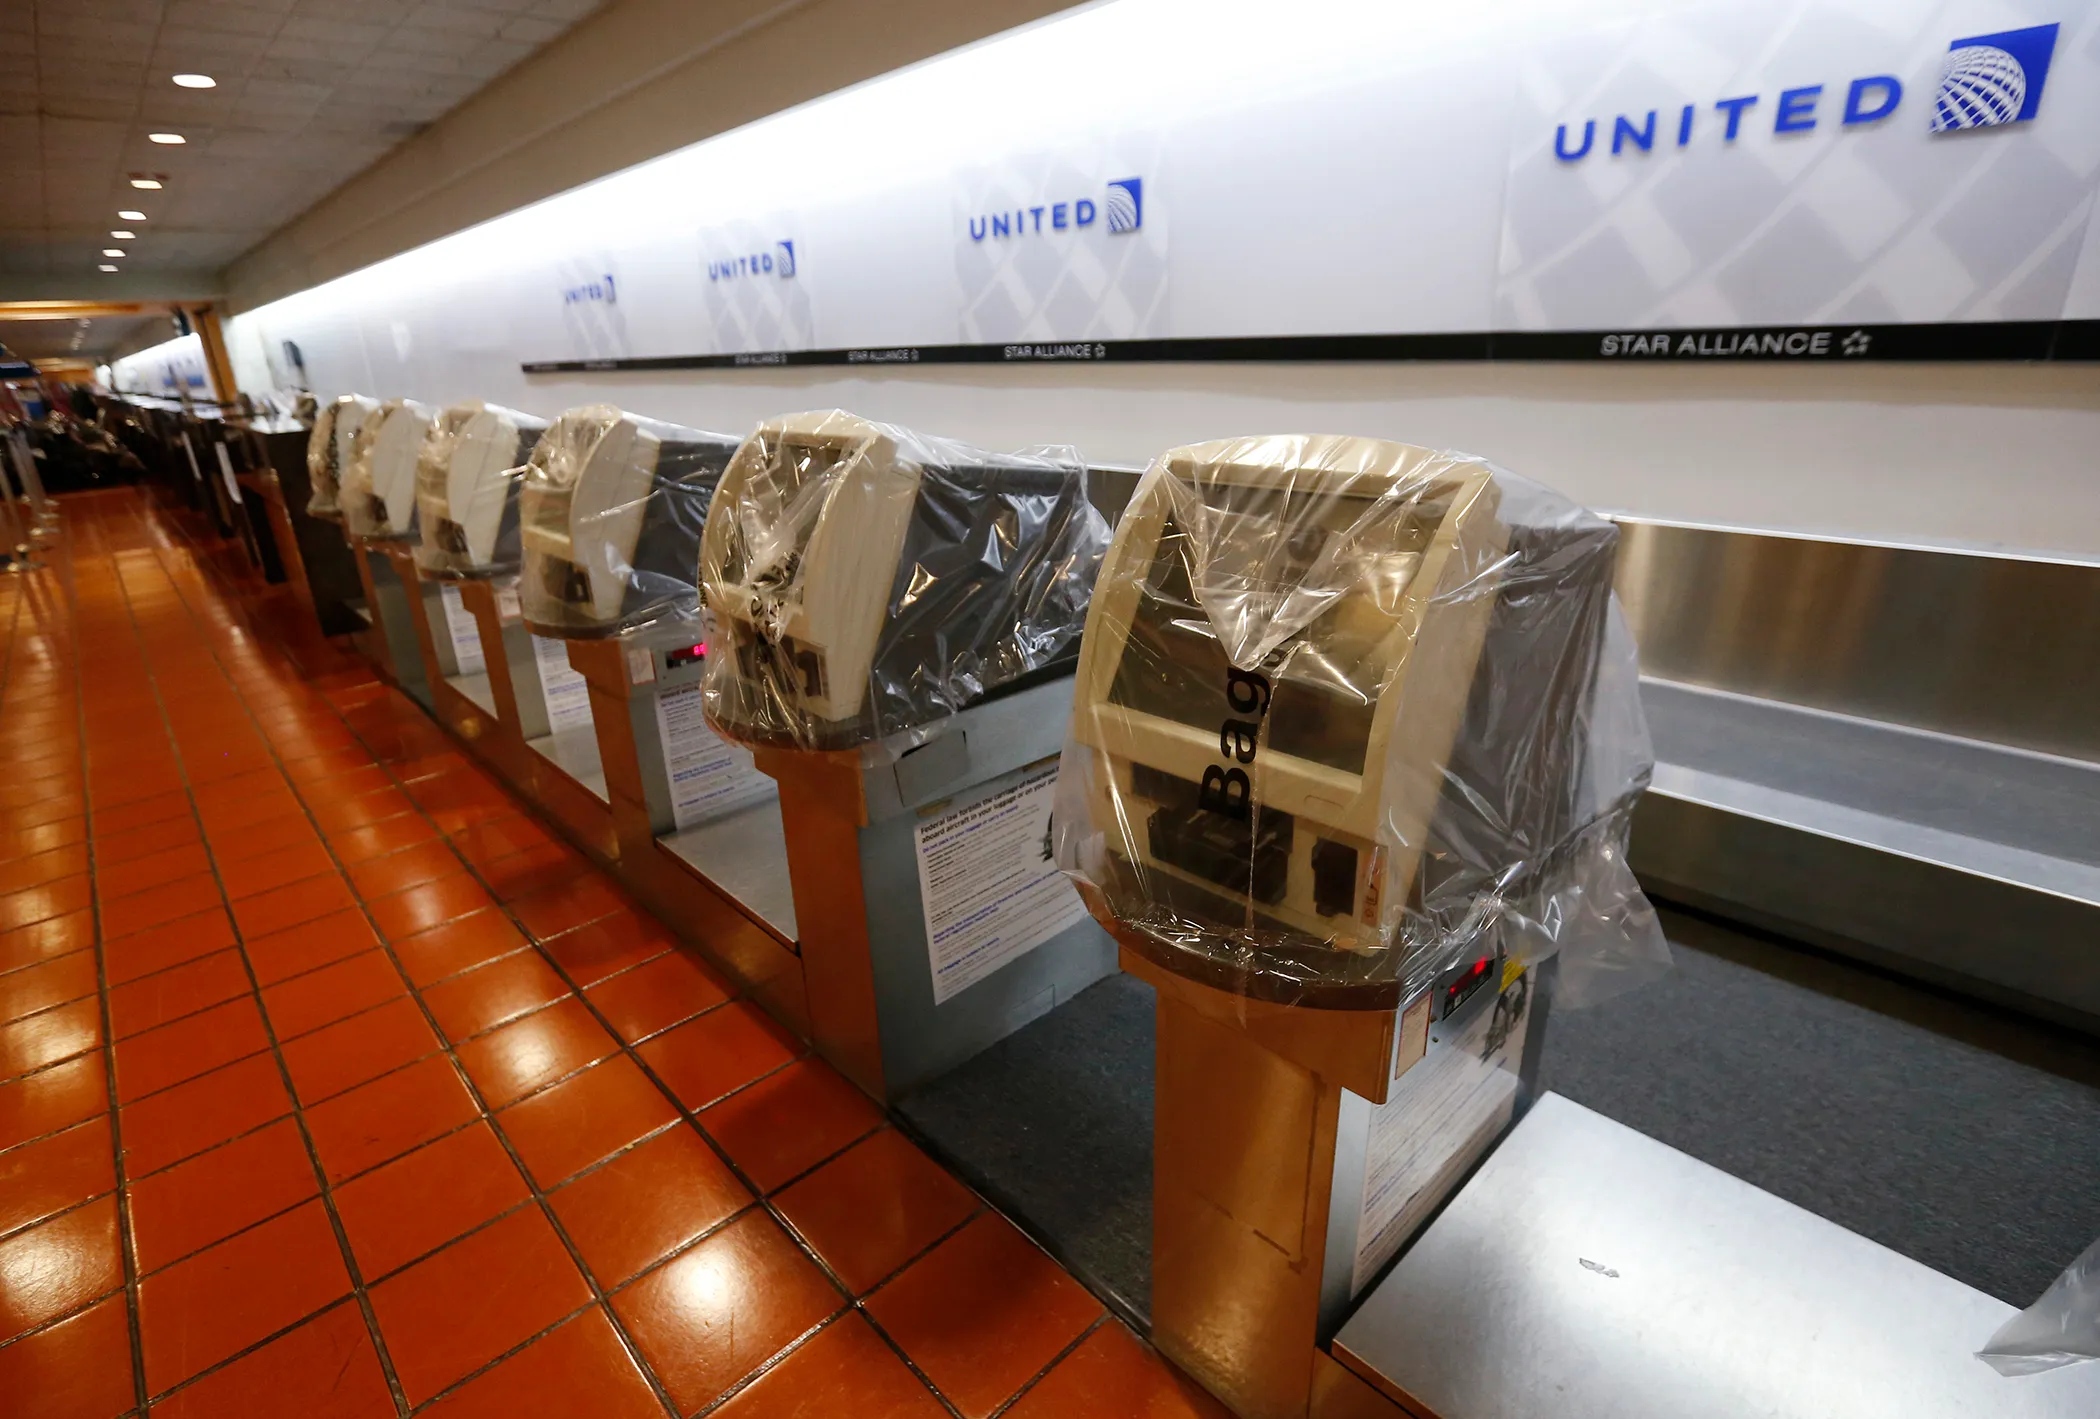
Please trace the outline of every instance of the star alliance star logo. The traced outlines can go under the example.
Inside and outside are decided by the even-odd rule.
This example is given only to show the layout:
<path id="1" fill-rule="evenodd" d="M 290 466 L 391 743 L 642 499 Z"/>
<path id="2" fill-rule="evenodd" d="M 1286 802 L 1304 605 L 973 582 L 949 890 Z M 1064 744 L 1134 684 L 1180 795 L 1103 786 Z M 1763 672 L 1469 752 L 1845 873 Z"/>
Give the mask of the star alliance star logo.
<path id="1" fill-rule="evenodd" d="M 1872 336 L 1861 330 L 1855 329 L 1846 336 L 1841 343 L 1842 355 L 1849 357 L 1861 356 L 1869 351 L 1872 341 Z"/>

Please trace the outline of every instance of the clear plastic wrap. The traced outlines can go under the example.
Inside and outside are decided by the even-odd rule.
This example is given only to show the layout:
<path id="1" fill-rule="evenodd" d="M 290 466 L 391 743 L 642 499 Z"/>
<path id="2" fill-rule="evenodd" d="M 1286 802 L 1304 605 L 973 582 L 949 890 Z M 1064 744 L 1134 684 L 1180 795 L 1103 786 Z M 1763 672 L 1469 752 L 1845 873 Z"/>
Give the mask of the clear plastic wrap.
<path id="1" fill-rule="evenodd" d="M 1170 450 L 1150 467 L 1119 523 L 1089 613 L 1053 825 L 1054 851 L 1098 918 L 1166 968 L 1253 999 L 1338 1008 L 1398 1007 L 1492 954 L 1529 965 L 1559 953 L 1564 994 L 1595 1001 L 1648 978 L 1669 961 L 1658 923 L 1624 859 L 1632 808 L 1652 769 L 1632 644 L 1611 597 L 1617 528 L 1553 493 L 1470 457 L 1363 438 L 1294 436 L 1223 441 Z"/>
<path id="2" fill-rule="evenodd" d="M 365 419 L 378 407 L 378 402 L 357 394 L 346 394 L 320 407 L 309 435 L 307 462 L 311 492 L 306 510 L 309 516 L 332 521 L 342 521 L 339 494 L 342 470 L 352 456 L 356 436 Z"/>
<path id="3" fill-rule="evenodd" d="M 1068 450 L 995 456 L 962 444 L 832 411 L 789 416 L 764 423 L 744 442 L 721 482 L 702 549 L 701 576 L 717 644 L 704 681 L 707 716 L 719 733 L 740 743 L 845 749 L 933 722 L 994 693 L 1069 666 L 1076 653 L 1091 587 L 1110 532 L 1087 497 L 1087 471 Z"/>
<path id="4" fill-rule="evenodd" d="M 418 456 L 437 411 L 415 400 L 389 400 L 367 416 L 357 431 L 350 458 L 344 463 L 339 498 L 347 534 L 361 542 L 406 541 L 415 535 L 415 479 Z"/>
<path id="5" fill-rule="evenodd" d="M 572 639 L 600 638 L 662 623 L 674 623 L 700 639 L 699 593 L 694 580 L 708 507 L 738 441 L 731 437 L 650 420 L 604 404 L 568 410 L 544 432 L 525 467 L 519 502 L 523 560 L 519 586 L 524 620 L 537 634 Z"/>
<path id="6" fill-rule="evenodd" d="M 448 407 L 433 423 L 419 453 L 416 471 L 417 520 L 421 537 L 414 556 L 420 570 L 446 578 L 480 579 L 518 570 L 521 564 L 518 497 L 528 458 L 547 427 L 547 421 L 510 409 L 474 401 Z"/>
<path id="7" fill-rule="evenodd" d="M 2014 1377 L 2039 1373 L 2077 1363 L 2100 1360 L 2100 1241 L 2095 1242 L 2027 1309 L 2010 1318 L 1990 1339 L 1977 1356 L 2005 1376 Z"/>

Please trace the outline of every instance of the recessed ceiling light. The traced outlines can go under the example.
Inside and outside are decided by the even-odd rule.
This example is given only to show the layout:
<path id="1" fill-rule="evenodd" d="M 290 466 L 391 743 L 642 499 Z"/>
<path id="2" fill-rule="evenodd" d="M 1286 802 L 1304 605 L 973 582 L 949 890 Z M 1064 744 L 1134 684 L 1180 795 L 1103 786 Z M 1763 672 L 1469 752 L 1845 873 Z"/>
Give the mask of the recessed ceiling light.
<path id="1" fill-rule="evenodd" d="M 193 89 L 207 89 L 216 87 L 216 80 L 207 75 L 192 73 L 182 73 L 171 76 L 173 83 L 181 87 Z"/>
<path id="2" fill-rule="evenodd" d="M 99 270 L 106 273 L 112 273 L 120 270 L 116 265 L 104 263 L 100 265 Z"/>
<path id="3" fill-rule="evenodd" d="M 128 210 L 120 210 L 117 214 L 121 220 L 140 222 L 147 220 L 146 215 L 142 211 Z"/>
<path id="4" fill-rule="evenodd" d="M 128 179 L 131 186 L 138 189 L 149 190 L 161 190 L 164 184 L 163 176 L 158 175 L 132 174 Z"/>
<path id="5" fill-rule="evenodd" d="M 120 229 L 111 231 L 110 236 L 115 239 L 122 240 L 135 240 L 136 236 L 135 232 Z"/>
<path id="6" fill-rule="evenodd" d="M 168 145 L 183 145 L 186 141 L 183 135 L 167 132 L 156 132 L 148 134 L 149 140 L 157 144 Z"/>
<path id="7" fill-rule="evenodd" d="M 122 257 L 125 253 L 121 248 L 107 248 L 102 251 L 102 256 L 115 258 Z"/>

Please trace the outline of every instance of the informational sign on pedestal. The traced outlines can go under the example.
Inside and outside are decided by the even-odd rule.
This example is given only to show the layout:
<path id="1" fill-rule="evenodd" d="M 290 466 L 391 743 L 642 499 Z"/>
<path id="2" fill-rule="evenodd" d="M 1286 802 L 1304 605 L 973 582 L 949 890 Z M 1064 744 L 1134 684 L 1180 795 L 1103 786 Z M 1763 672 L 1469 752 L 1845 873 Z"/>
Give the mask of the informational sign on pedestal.
<path id="1" fill-rule="evenodd" d="M 1530 975 L 1511 971 L 1496 994 L 1483 993 L 1450 1018 L 1432 1025 L 1426 1054 L 1394 1082 L 1386 1103 L 1372 1111 L 1366 1150 L 1361 1210 L 1350 1292 L 1361 1291 L 1447 1193 L 1447 1183 L 1473 1164 L 1487 1143 L 1512 1120 L 1517 1099 L 1520 1067 L 1529 1021 Z"/>
<path id="2" fill-rule="evenodd" d="M 465 607 L 458 587 L 451 583 L 441 583 L 439 590 L 446 628 L 459 674 L 466 675 L 486 672 L 486 662 L 477 622 Z"/>
<path id="3" fill-rule="evenodd" d="M 531 639 L 547 712 L 550 734 L 592 726 L 587 680 L 570 666 L 565 641 L 534 635 Z"/>
<path id="4" fill-rule="evenodd" d="M 767 798 L 776 791 L 773 781 L 757 769 L 749 750 L 721 739 L 705 722 L 701 686 L 694 684 L 663 691 L 656 697 L 656 718 L 670 785 L 674 823 L 679 832 Z"/>
<path id="5" fill-rule="evenodd" d="M 916 864 L 937 1005 L 1081 921 L 1087 914 L 1079 895 L 1056 866 L 1050 847 L 1049 826 L 1057 772 L 1054 763 L 995 793 L 922 822 L 915 829 Z"/>

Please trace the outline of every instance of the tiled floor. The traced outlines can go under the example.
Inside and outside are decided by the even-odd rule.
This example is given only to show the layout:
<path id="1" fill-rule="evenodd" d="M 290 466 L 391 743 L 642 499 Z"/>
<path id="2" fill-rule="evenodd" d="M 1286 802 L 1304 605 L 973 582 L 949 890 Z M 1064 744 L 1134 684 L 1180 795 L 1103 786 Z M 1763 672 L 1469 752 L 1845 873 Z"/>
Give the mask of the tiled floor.
<path id="1" fill-rule="evenodd" d="M 880 1112 L 539 826 L 400 697 L 354 667 L 306 680 L 249 626 L 140 496 L 72 500 L 54 568 L 0 590 L 0 1416 L 357 1419 L 364 1415 L 645 1416 L 1168 1416 L 1222 1413 L 1153 1356 L 1047 1257 L 886 1123 Z"/>

